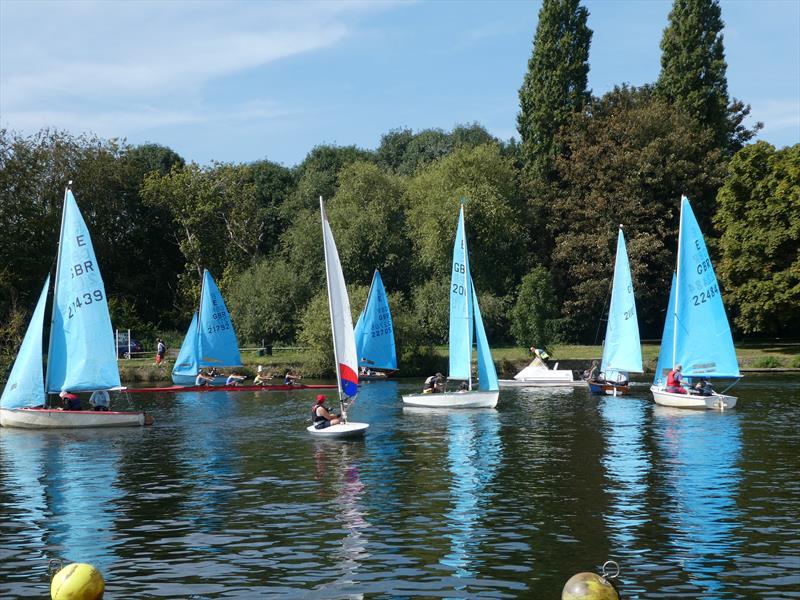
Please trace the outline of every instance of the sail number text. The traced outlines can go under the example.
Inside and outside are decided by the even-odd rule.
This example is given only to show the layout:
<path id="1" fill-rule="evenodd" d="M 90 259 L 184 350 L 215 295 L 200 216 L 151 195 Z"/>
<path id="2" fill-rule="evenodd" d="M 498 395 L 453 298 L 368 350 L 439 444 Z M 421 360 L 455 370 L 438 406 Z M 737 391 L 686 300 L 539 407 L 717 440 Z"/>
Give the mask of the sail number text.
<path id="1" fill-rule="evenodd" d="M 466 291 L 463 284 L 452 283 L 452 293 L 460 295 L 464 295 Z M 455 262 L 453 264 L 453 272 L 461 274 L 465 274 L 466 270 L 464 264 Z"/>
<path id="2" fill-rule="evenodd" d="M 99 288 L 92 291 L 84 293 L 76 297 L 75 300 L 68 305 L 68 319 L 70 319 L 77 314 L 77 310 L 83 306 L 87 306 L 95 302 L 101 302 L 103 299 L 103 293 Z"/>
<path id="3" fill-rule="evenodd" d="M 213 319 L 222 321 L 222 322 L 211 325 L 207 327 L 207 333 L 210 334 L 222 331 L 230 330 L 231 328 L 227 313 L 221 312 L 217 313 L 213 313 L 212 316 Z"/>
<path id="4" fill-rule="evenodd" d="M 694 306 L 698 306 L 703 303 L 705 303 L 710 300 L 718 294 L 719 294 L 719 290 L 717 284 L 714 284 L 713 286 L 704 291 L 692 296 Z"/>

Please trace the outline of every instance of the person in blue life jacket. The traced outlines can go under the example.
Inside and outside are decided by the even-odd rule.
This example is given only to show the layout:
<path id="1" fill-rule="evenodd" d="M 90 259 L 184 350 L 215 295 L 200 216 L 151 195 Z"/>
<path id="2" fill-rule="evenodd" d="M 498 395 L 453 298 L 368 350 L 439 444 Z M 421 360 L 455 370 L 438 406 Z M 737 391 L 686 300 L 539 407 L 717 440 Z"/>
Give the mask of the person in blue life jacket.
<path id="1" fill-rule="evenodd" d="M 82 410 L 81 402 L 78 396 L 67 391 L 63 391 L 58 395 L 64 400 L 64 406 L 63 410 L 74 411 L 78 411 Z"/>
<path id="2" fill-rule="evenodd" d="M 318 394 L 315 404 L 311 408 L 313 426 L 317 429 L 323 429 L 342 422 L 340 417 L 332 413 L 323 405 L 326 400 L 326 396 L 322 394 Z"/>
<path id="3" fill-rule="evenodd" d="M 226 384 L 224 385 L 231 386 L 240 386 L 247 377 L 239 374 L 237 370 L 233 370 L 226 380 Z"/>
<path id="4" fill-rule="evenodd" d="M 301 379 L 301 376 L 297 376 L 292 374 L 291 369 L 287 369 L 285 373 L 284 380 L 284 385 L 289 385 L 287 386 L 295 385 L 297 381 Z"/>
<path id="5" fill-rule="evenodd" d="M 90 405 L 94 411 L 110 411 L 109 407 L 110 401 L 108 392 L 105 390 L 97 390 L 92 393 L 89 400 Z"/>

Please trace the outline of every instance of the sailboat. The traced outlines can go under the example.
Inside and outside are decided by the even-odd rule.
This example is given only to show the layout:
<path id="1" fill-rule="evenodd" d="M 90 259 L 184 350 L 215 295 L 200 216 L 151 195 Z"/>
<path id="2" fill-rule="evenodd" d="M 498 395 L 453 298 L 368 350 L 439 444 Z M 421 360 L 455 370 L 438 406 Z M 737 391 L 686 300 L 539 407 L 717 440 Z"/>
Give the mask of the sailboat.
<path id="1" fill-rule="evenodd" d="M 470 273 L 464 221 L 464 200 L 462 199 L 460 209 L 451 270 L 449 340 L 449 379 L 467 382 L 466 389 L 451 392 L 402 395 L 404 405 L 440 408 L 492 408 L 497 405 L 499 394 L 499 384 L 489 345 L 484 328 L 477 297 Z M 477 346 L 479 389 L 473 389 L 472 364 L 473 332 Z"/>
<path id="2" fill-rule="evenodd" d="M 358 384 L 356 346 L 348 295 L 339 257 L 322 198 L 320 196 L 320 205 L 327 287 L 335 364 L 338 387 L 338 395 L 340 406 L 341 422 L 319 430 L 312 424 L 306 430 L 319 437 L 355 437 L 363 435 L 369 426 L 368 423 L 348 422 L 346 412 L 346 403 L 354 401 L 358 393 Z"/>
<path id="3" fill-rule="evenodd" d="M 151 417 L 142 412 L 91 411 L 47 409 L 47 394 L 89 392 L 104 394 L 112 390 L 121 390 L 115 343 L 104 286 L 88 230 L 69 186 L 65 192 L 56 267 L 46 377 L 42 365 L 44 317 L 50 283 L 48 275 L 0 401 L 0 425 L 7 427 L 30 428 L 66 428 L 136 426 L 153 423 Z"/>
<path id="4" fill-rule="evenodd" d="M 397 370 L 397 360 L 392 320 L 388 302 L 380 274 L 377 268 L 374 273 L 364 310 L 361 312 L 354 331 L 359 368 L 359 380 L 365 381 L 386 379 L 389 374 Z"/>
<path id="5" fill-rule="evenodd" d="M 615 395 L 627 394 L 629 390 L 629 373 L 643 373 L 640 337 L 630 268 L 622 226 L 619 225 L 612 291 L 601 365 L 602 382 L 587 381 L 592 393 Z"/>
<path id="6" fill-rule="evenodd" d="M 199 310 L 195 312 L 172 371 L 172 380 L 178 386 L 194 386 L 199 370 L 205 368 L 213 368 L 238 367 L 242 364 L 237 340 L 231 319 L 223 298 L 211 274 L 205 268 L 202 279 Z M 213 385 L 224 385 L 226 376 L 219 376 L 214 379 Z"/>
<path id="7" fill-rule="evenodd" d="M 683 375 L 689 378 L 741 378 L 730 328 L 717 281 L 702 234 L 687 197 L 682 195 L 676 271 L 673 277 L 657 367 L 651 390 L 656 404 L 681 408 L 724 409 L 735 407 L 737 397 L 717 393 L 707 396 L 669 391 L 666 386 L 667 373 L 677 365 L 681 364 Z"/>

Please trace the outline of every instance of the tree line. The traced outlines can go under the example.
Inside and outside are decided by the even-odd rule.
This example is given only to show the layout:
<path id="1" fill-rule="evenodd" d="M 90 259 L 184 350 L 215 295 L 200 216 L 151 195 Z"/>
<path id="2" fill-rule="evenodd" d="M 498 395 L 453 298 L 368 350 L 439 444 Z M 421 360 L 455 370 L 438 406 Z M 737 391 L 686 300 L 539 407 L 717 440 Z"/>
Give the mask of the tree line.
<path id="1" fill-rule="evenodd" d="M 587 88 L 591 34 L 588 10 L 577 0 L 543 0 L 527 72 L 520 87 L 519 140 L 498 140 L 478 123 L 419 131 L 401 128 L 384 134 L 376 150 L 320 144 L 292 169 L 265 159 L 245 164 L 215 163 L 202 167 L 157 144 L 136 145 L 47 129 L 28 136 L 0 129 L 0 338 L 4 367 L 13 358 L 46 273 L 54 267 L 63 191 L 69 179 L 92 235 L 108 293 L 114 325 L 135 330 L 147 341 L 164 329 L 185 329 L 198 302 L 202 270 L 208 267 L 221 286 L 241 342 L 301 345 L 309 348 L 309 373 L 326 374 L 331 366 L 318 196 L 325 197 L 355 314 L 363 304 L 374 269 L 380 269 L 390 298 L 401 364 L 408 372 L 432 361 L 432 346 L 447 340 L 449 268 L 460 198 L 466 198 L 466 222 L 471 265 L 490 342 L 544 345 L 554 341 L 596 343 L 609 296 L 618 223 L 625 227 L 642 337 L 660 338 L 676 250 L 679 199 L 687 194 L 705 234 L 736 335 L 784 335 L 800 327 L 800 144 L 778 150 L 766 142 L 750 143 L 761 124 L 743 126 L 750 107 L 728 96 L 720 9 L 717 0 L 675 0 L 662 40 L 661 72 L 657 81 L 639 88 L 623 84 L 597 98 Z"/>

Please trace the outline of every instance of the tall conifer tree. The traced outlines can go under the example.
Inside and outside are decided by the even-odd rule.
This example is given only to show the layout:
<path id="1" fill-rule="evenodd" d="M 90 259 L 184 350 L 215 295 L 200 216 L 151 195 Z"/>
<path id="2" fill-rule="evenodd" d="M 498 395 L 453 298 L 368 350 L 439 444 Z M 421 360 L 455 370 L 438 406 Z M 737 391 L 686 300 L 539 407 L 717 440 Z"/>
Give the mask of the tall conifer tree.
<path id="1" fill-rule="evenodd" d="M 587 25 L 588 10 L 580 6 L 579 0 L 544 0 L 541 8 L 531 56 L 522 86 L 519 92 L 521 110 L 518 116 L 518 129 L 522 142 L 522 154 L 526 169 L 536 179 L 549 180 L 552 172 L 553 159 L 559 151 L 556 135 L 560 127 L 568 121 L 572 113 L 582 110 L 590 96 L 587 90 L 588 60 L 592 32 Z"/>
<path id="2" fill-rule="evenodd" d="M 658 95 L 695 118 L 714 131 L 717 144 L 729 154 L 733 154 L 762 127 L 759 122 L 752 131 L 742 126 L 742 121 L 750 113 L 750 107 L 736 100 L 729 105 L 726 73 L 727 67 L 724 50 L 722 30 L 724 25 L 718 0 L 675 0 L 669 16 L 669 22 L 662 39 L 661 73 L 656 84 L 656 91 Z"/>

